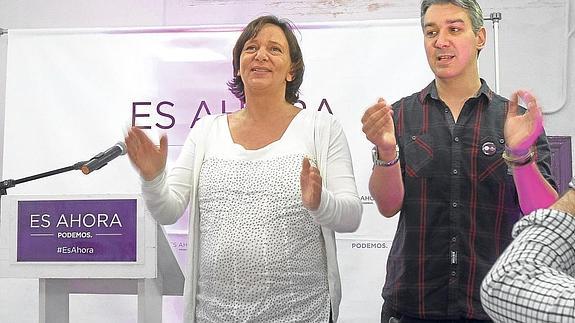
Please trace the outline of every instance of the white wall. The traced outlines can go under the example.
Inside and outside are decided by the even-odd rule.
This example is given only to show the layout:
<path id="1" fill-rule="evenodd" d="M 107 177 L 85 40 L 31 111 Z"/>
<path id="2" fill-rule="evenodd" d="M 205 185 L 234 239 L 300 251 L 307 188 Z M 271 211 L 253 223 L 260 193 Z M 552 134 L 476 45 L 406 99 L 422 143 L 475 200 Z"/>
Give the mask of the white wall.
<path id="1" fill-rule="evenodd" d="M 146 26 L 221 24 L 236 23 L 243 24 L 264 13 L 272 13 L 296 22 L 358 20 L 400 18 L 415 18 L 419 16 L 419 0 L 283 0 L 211 0 L 103 0 L 97 1 L 75 0 L 44 1 L 40 0 L 0 0 L 0 28 L 11 29 L 24 28 Z M 546 113 L 545 122 L 547 134 L 575 136 L 574 116 L 575 91 L 568 91 L 575 87 L 575 51 L 572 31 L 575 27 L 575 0 L 480 0 L 485 15 L 494 12 L 502 12 L 499 43 L 501 71 L 501 94 L 508 95 L 518 88 L 531 89 L 538 95 Z M 20 280 L 2 279 L 0 283 L 0 322 L 37 322 L 37 282 L 32 280 Z M 74 297 L 70 303 L 78 305 L 76 311 L 71 313 L 72 322 L 98 322 L 103 313 L 86 304 L 103 304 L 91 298 Z M 0 129 L 3 131 L 7 36 L 0 36 Z M 125 310 L 118 306 L 110 310 L 118 315 L 109 322 L 126 322 L 128 317 L 132 317 L 135 310 L 135 303 L 133 308 Z M 481 66 L 494 66 L 489 47 L 481 56 Z M 494 73 L 483 75 L 493 87 Z M 487 21 L 486 26 L 491 37 L 491 23 Z M 10 178 L 10 174 L 0 174 L 0 178 Z M 490 39 L 488 47 L 493 46 Z"/>
<path id="2" fill-rule="evenodd" d="M 291 1 L 263 0 L 166 0 L 162 1 L 144 0 L 104 0 L 98 1 L 76 0 L 43 1 L 38 0 L 0 0 L 0 28 L 10 29 L 19 28 L 86 27 L 224 24 L 233 23 L 244 24 L 260 14 L 271 13 L 299 22 L 357 20 L 399 18 L 417 18 L 419 14 L 419 0 L 295 0 Z M 535 91 L 546 111 L 559 111 L 546 115 L 546 130 L 553 135 L 575 135 L 575 127 L 570 123 L 574 114 L 572 106 L 575 100 L 575 92 L 565 90 L 575 84 L 573 34 L 575 14 L 575 0 L 480 0 L 486 17 L 492 12 L 501 12 L 503 17 L 500 26 L 501 94 L 508 95 L 518 88 L 525 88 Z M 3 99 L 5 86 L 6 37 L 2 37 L 0 44 L 0 98 Z M 482 64 L 493 66 L 493 58 L 489 55 L 481 55 Z M 482 75 L 493 85 L 494 75 Z M 485 23 L 491 36 L 491 22 Z M 566 37 L 571 30 L 571 38 Z M 565 69 L 566 78 L 562 78 Z M 0 100 L 0 108 L 4 105 Z"/>

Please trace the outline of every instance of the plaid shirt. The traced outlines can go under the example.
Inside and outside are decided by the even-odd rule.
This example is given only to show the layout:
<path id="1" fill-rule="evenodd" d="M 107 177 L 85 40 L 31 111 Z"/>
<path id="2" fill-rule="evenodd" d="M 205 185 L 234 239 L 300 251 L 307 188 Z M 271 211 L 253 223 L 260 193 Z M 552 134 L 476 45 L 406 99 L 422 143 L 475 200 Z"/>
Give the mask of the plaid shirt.
<path id="1" fill-rule="evenodd" d="M 479 291 L 484 276 L 511 240 L 512 225 L 522 216 L 511 172 L 501 157 L 505 144 L 503 132 L 508 100 L 496 94 L 481 80 L 482 85 L 476 96 L 465 103 L 456 123 L 448 107 L 439 99 L 434 81 L 423 90 L 393 104 L 396 135 L 399 147 L 405 193 L 397 230 L 387 262 L 387 274 L 382 296 L 392 309 L 409 316 L 424 319 L 490 319 L 481 307 Z M 550 152 L 546 137 L 543 133 L 538 139 L 536 155 L 538 166 L 544 177 L 554 185 L 550 173 Z"/>
<path id="2" fill-rule="evenodd" d="M 513 234 L 516 238 L 487 275 L 481 289 L 481 297 L 484 308 L 496 322 L 575 322 L 575 218 L 569 214 L 555 210 L 541 209 L 532 213 L 518 222 L 514 229 Z"/>

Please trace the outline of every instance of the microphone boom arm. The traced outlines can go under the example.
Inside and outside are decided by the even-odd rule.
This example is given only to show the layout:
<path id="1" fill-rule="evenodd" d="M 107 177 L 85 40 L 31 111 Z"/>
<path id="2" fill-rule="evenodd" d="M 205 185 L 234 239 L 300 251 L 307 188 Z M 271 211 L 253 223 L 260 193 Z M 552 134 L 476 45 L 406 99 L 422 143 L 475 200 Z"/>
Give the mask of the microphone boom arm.
<path id="1" fill-rule="evenodd" d="M 73 165 L 46 172 L 14 180 L 15 179 L 11 179 L 5 180 L 0 182 L 0 195 L 7 195 L 6 189 L 11 188 L 18 184 L 39 179 L 42 178 L 58 174 L 74 170 L 80 170 L 82 166 L 87 162 L 85 161 L 81 161 Z"/>

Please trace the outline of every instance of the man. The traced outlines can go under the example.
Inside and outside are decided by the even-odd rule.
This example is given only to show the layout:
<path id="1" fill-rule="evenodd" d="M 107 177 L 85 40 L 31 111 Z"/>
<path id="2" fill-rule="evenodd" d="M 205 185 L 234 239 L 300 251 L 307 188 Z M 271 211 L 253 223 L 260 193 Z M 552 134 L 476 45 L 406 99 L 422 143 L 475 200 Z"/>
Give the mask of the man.
<path id="1" fill-rule="evenodd" d="M 503 254 L 484 279 L 481 290 L 481 297 L 484 308 L 495 322 L 575 322 L 575 176 L 569 184 L 570 189 L 548 209 L 539 209 L 519 221 L 515 226 L 513 232 L 515 239 Z"/>
<path id="2" fill-rule="evenodd" d="M 374 146 L 374 167 L 369 183 L 370 191 L 381 213 L 388 218 L 401 211 L 397 230 L 387 263 L 387 274 L 382 293 L 384 300 L 381 322 L 431 322 L 489 320 L 482 308 L 479 292 L 482 279 L 500 254 L 510 242 L 512 226 L 522 215 L 537 208 L 549 206 L 557 197 L 550 174 L 550 153 L 546 137 L 542 130 L 542 115 L 535 99 L 528 91 L 518 91 L 508 100 L 492 92 L 479 76 L 477 58 L 487 39 L 481 9 L 475 0 L 424 0 L 421 4 L 421 21 L 427 60 L 436 78 L 423 90 L 400 100 L 391 107 L 382 98 L 366 111 L 362 119 L 363 131 Z M 528 110 L 518 107 L 519 97 L 527 105 Z"/>

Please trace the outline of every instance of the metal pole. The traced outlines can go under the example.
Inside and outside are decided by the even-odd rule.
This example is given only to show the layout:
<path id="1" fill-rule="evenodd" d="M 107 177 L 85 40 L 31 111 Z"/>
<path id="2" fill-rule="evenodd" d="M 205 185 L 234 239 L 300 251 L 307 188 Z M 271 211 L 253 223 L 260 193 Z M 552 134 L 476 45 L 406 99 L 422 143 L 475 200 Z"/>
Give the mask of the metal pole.
<path id="1" fill-rule="evenodd" d="M 497 94 L 500 94 L 500 76 L 499 53 L 499 21 L 501 20 L 502 16 L 500 12 L 495 12 L 490 14 L 490 16 L 488 19 L 492 21 L 494 34 L 494 52 L 495 74 L 495 90 Z"/>

